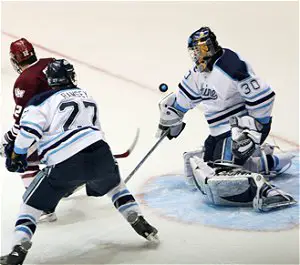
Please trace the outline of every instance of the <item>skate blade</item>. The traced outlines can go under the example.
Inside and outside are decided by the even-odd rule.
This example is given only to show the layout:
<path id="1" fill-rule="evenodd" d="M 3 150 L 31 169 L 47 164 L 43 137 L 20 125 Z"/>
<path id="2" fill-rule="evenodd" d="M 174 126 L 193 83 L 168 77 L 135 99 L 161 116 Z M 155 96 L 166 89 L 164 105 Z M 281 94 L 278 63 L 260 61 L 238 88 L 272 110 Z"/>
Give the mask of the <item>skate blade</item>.
<path id="1" fill-rule="evenodd" d="M 262 210 L 263 212 L 267 212 L 277 208 L 285 207 L 295 205 L 293 204 L 297 204 L 297 201 L 295 200 L 292 201 L 282 202 L 271 204 L 273 205 L 264 205 L 262 206 Z"/>
<path id="2" fill-rule="evenodd" d="M 38 221 L 38 223 L 54 222 L 57 221 L 57 217 L 55 213 L 50 213 L 52 214 L 42 215 Z"/>
<path id="3" fill-rule="evenodd" d="M 150 234 L 145 238 L 149 241 L 155 243 L 159 243 L 160 241 L 158 235 L 155 233 L 156 234 L 152 233 Z"/>

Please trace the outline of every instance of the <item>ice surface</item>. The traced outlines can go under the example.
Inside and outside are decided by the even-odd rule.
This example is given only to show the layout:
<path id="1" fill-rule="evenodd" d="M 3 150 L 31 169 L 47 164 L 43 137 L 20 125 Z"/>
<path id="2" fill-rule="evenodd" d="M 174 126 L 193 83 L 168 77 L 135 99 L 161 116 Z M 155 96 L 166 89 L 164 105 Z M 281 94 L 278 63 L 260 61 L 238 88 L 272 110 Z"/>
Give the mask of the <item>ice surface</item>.
<path id="1" fill-rule="evenodd" d="M 38 56 L 68 57 L 75 66 L 80 86 L 87 89 L 99 103 L 102 125 L 114 153 L 124 152 L 131 142 L 137 127 L 141 128 L 140 140 L 131 156 L 118 162 L 124 179 L 154 143 L 158 116 L 157 102 L 163 95 L 158 92 L 158 85 L 163 82 L 168 84 L 171 92 L 191 65 L 186 48 L 186 41 L 189 34 L 204 24 L 213 28 L 223 46 L 235 49 L 253 65 L 254 69 L 273 86 L 277 96 L 274 110 L 273 133 L 276 137 L 270 138 L 286 150 L 298 150 L 298 31 L 298 2 L 188 2 L 158 2 L 154 3 L 124 2 L 55 2 L 2 2 L 1 74 L 1 128 L 4 132 L 12 123 L 11 114 L 13 110 L 12 86 L 16 76 L 9 62 L 8 51 L 12 36 L 24 36 L 36 44 Z M 179 139 L 163 142 L 129 182 L 128 187 L 137 197 L 147 218 L 159 229 L 161 244 L 155 249 L 137 235 L 115 210 L 107 198 L 97 199 L 84 197 L 84 190 L 61 202 L 57 208 L 58 222 L 50 224 L 40 224 L 34 237 L 34 243 L 27 260 L 28 264 L 111 264 L 115 263 L 138 264 L 152 263 L 251 264 L 297 264 L 299 260 L 299 227 L 267 232 L 235 230 L 212 227 L 206 222 L 191 220 L 184 222 L 180 220 L 180 207 L 172 218 L 165 218 L 167 211 L 157 214 L 158 209 L 146 202 L 144 185 L 151 177 L 176 174 L 174 180 L 181 181 L 178 177 L 182 172 L 182 152 L 201 146 L 208 133 L 207 126 L 200 109 L 195 109 L 186 115 L 187 126 Z M 3 165 L 4 161 L 0 159 L 1 189 L 1 254 L 9 251 L 15 219 L 24 188 L 17 174 L 7 173 Z M 280 216 L 275 214 L 273 220 L 258 216 L 265 227 L 274 227 Z M 208 220 L 218 213 L 212 210 L 202 213 L 201 218 Z M 231 213 L 233 224 L 240 216 L 236 210 Z M 25 15 L 27 19 L 18 20 Z M 128 78 L 136 82 L 128 82 Z M 165 190 L 166 195 L 171 190 Z"/>

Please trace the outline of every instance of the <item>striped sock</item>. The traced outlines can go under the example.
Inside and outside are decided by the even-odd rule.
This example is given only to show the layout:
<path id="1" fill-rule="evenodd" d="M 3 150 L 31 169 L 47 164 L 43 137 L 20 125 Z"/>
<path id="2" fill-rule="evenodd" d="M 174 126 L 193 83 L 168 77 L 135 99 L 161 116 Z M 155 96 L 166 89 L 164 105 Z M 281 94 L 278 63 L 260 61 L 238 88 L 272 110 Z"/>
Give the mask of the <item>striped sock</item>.
<path id="1" fill-rule="evenodd" d="M 21 206 L 19 215 L 15 225 L 14 235 L 13 242 L 13 246 L 18 245 L 20 245 L 22 241 L 26 240 L 30 241 L 36 229 L 37 224 L 37 220 L 38 220 L 42 212 L 43 211 L 41 211 L 23 203 Z"/>
<path id="2" fill-rule="evenodd" d="M 125 184 L 121 181 L 119 185 L 109 192 L 108 194 L 117 210 L 123 215 L 126 220 L 128 220 L 129 215 L 134 212 L 135 213 L 137 213 L 137 215 L 142 215 L 141 212 L 140 208 L 138 204 L 133 196 L 127 188 Z"/>

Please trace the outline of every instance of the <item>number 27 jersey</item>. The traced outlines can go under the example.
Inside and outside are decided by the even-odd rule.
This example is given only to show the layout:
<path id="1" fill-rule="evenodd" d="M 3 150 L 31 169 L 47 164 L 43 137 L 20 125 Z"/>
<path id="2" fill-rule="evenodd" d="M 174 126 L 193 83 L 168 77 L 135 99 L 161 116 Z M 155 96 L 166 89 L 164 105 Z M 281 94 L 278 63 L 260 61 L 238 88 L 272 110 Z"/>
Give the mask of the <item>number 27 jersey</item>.
<path id="1" fill-rule="evenodd" d="M 38 152 L 41 162 L 47 165 L 53 165 L 61 162 L 74 155 L 88 146 L 104 138 L 104 134 L 101 128 L 98 115 L 97 105 L 93 99 L 88 96 L 87 92 L 77 87 L 49 91 L 41 94 L 33 98 L 25 109 L 20 122 L 20 131 L 15 143 L 15 151 L 18 153 L 26 153 L 31 144 L 35 141 L 38 142 Z"/>

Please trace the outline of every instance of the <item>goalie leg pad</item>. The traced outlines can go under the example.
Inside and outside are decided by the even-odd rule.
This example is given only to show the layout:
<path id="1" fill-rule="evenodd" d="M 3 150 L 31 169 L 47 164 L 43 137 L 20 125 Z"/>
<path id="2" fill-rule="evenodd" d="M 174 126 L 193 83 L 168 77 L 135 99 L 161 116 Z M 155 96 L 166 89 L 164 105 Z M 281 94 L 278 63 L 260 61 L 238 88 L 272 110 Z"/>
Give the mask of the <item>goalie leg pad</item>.
<path id="1" fill-rule="evenodd" d="M 204 149 L 203 147 L 198 150 L 187 152 L 186 151 L 183 155 L 184 165 L 184 176 L 186 177 L 186 181 L 188 185 L 192 187 L 196 185 L 194 185 L 193 174 L 193 170 L 191 165 L 190 158 L 195 156 L 199 158 L 203 158 L 204 154 Z"/>
<path id="2" fill-rule="evenodd" d="M 286 153 L 279 153 L 275 155 L 267 154 L 262 150 L 260 154 L 260 156 L 253 156 L 248 159 L 243 166 L 246 170 L 264 175 L 266 177 L 272 177 L 276 176 L 276 175 L 284 172 L 291 166 L 294 155 Z"/>
<path id="3" fill-rule="evenodd" d="M 215 173 L 214 169 L 213 169 L 207 165 L 207 163 L 203 161 L 204 160 L 196 156 L 194 156 L 190 158 L 190 163 L 193 173 L 193 179 L 196 186 L 205 196 L 210 191 L 208 190 L 207 189 L 207 180 L 212 177 L 213 177 Z"/>
<path id="4" fill-rule="evenodd" d="M 220 175 L 215 175 L 215 170 L 210 167 L 201 159 L 197 157 L 191 157 L 190 161 L 193 171 L 195 184 L 200 191 L 205 195 L 210 202 L 216 205 L 239 206 L 250 206 L 256 191 L 249 182 L 249 176 L 251 176 L 251 173 L 239 174 L 234 170 L 227 171 Z"/>
<path id="5" fill-rule="evenodd" d="M 248 177 L 237 177 L 233 176 L 231 177 L 227 177 L 221 176 L 223 177 L 215 177 L 208 180 L 207 183 L 210 192 L 207 194 L 211 201 L 216 205 L 237 206 L 248 206 L 252 205 L 253 195 L 254 194 L 251 188 Z"/>
<path id="6" fill-rule="evenodd" d="M 196 156 L 190 158 L 190 163 L 193 171 L 195 184 L 199 190 L 203 193 L 210 202 L 216 205 L 237 206 L 253 206 L 253 208 L 259 211 L 267 211 L 278 208 L 285 207 L 296 204 L 297 203 L 292 196 L 267 182 L 263 175 L 238 169 L 234 169 L 224 170 L 216 169 L 216 171 L 207 165 L 203 160 Z"/>

